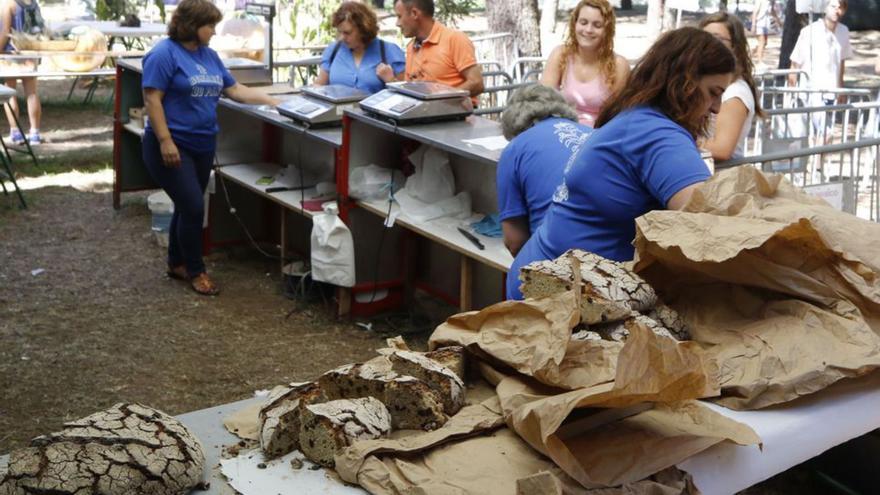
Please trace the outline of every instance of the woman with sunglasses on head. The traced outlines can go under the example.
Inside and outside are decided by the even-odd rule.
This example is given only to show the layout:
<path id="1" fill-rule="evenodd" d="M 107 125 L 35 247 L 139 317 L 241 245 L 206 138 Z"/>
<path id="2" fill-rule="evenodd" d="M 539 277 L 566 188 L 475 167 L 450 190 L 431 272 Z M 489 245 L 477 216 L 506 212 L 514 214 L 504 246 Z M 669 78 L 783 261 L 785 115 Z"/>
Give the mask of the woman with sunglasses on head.
<path id="1" fill-rule="evenodd" d="M 715 160 L 726 160 L 743 157 L 745 140 L 750 131 L 754 117 L 763 115 L 753 76 L 753 66 L 744 27 L 738 17 L 725 12 L 718 12 L 702 18 L 699 24 L 700 28 L 716 37 L 731 50 L 736 60 L 736 78 L 723 94 L 721 109 L 715 117 L 713 135 L 702 143 L 702 147 L 710 152 Z"/>
<path id="2" fill-rule="evenodd" d="M 615 18 L 613 8 L 607 0 L 581 0 L 571 14 L 565 43 L 552 51 L 548 59 L 541 77 L 541 84 L 558 89 L 577 112 L 580 123 L 592 126 L 604 102 L 613 94 L 621 89 L 629 73 L 629 65 L 626 59 L 614 52 Z"/>
<path id="3" fill-rule="evenodd" d="M 337 29 L 338 39 L 324 50 L 319 73 L 313 84 L 317 85 L 338 84 L 355 88 L 371 94 L 382 90 L 388 82 L 403 80 L 405 69 L 405 56 L 401 48 L 395 44 L 378 38 L 378 20 L 375 14 L 367 5 L 353 1 L 347 1 L 342 3 L 332 16 L 332 25 Z"/>
<path id="4" fill-rule="evenodd" d="M 276 105 L 279 101 L 262 92 L 237 83 L 214 50 L 208 44 L 222 15 L 218 8 L 208 0 L 183 0 L 178 5 L 168 26 L 168 38 L 157 43 L 144 57 L 142 86 L 147 118 L 143 140 L 143 160 L 150 175 L 165 191 L 174 203 L 174 211 L 169 230 L 168 277 L 188 281 L 195 292 L 204 295 L 216 295 L 220 290 L 207 273 L 202 256 L 202 227 L 204 215 L 204 195 L 214 160 L 218 128 L 216 108 L 221 94 L 241 103 Z"/>
<path id="5" fill-rule="evenodd" d="M 515 258 L 507 278 L 507 298 L 521 299 L 518 276 L 520 268 L 534 261 L 554 259 L 572 248 L 582 249 L 616 261 L 632 260 L 634 253 L 635 219 L 653 209 L 683 209 L 696 187 L 711 176 L 697 149 L 696 139 L 705 134 L 710 115 L 719 111 L 722 94 L 733 79 L 736 66 L 732 52 L 712 35 L 695 28 L 683 28 L 663 34 L 636 65 L 622 90 L 607 101 L 596 122 L 596 129 L 580 148 L 571 163 L 565 169 L 562 183 L 557 187 L 542 223 Z"/>

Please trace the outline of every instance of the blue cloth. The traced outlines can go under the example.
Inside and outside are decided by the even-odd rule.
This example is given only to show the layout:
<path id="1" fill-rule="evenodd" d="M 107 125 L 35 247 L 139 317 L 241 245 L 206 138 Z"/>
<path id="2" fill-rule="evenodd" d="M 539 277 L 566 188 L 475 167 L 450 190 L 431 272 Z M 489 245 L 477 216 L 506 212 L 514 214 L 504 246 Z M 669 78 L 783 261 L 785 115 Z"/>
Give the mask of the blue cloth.
<path id="1" fill-rule="evenodd" d="M 516 136 L 505 148 L 501 155 L 496 174 L 499 216 L 502 221 L 516 217 L 527 217 L 531 233 L 535 232 L 542 221 L 555 189 L 562 183 L 563 173 L 567 163 L 573 158 L 577 150 L 587 139 L 592 132 L 592 128 L 561 118 L 551 117 L 540 122 Z"/>
<path id="2" fill-rule="evenodd" d="M 488 237 L 499 238 L 503 235 L 502 229 L 498 214 L 487 214 L 480 221 L 469 224 L 474 230 L 477 233 Z"/>
<path id="3" fill-rule="evenodd" d="M 386 64 L 392 67 L 394 74 L 405 72 L 405 55 L 401 48 L 395 44 L 376 38 L 366 46 L 360 65 L 356 67 L 352 52 L 344 43 L 338 41 L 327 46 L 322 55 L 321 68 L 328 72 L 330 84 L 337 84 L 356 88 L 371 94 L 380 91 L 385 88 L 385 84 L 376 74 L 376 68 L 382 61 L 379 43 L 384 43 Z M 331 66 L 330 59 L 336 44 L 341 44 Z"/>
<path id="4" fill-rule="evenodd" d="M 158 89 L 164 93 L 162 103 L 169 130 L 175 143 L 193 149 L 203 151 L 212 148 L 215 136 L 219 130 L 216 114 L 216 109 L 222 90 L 235 84 L 235 81 L 215 51 L 205 46 L 200 46 L 194 51 L 189 51 L 177 42 L 166 38 L 158 43 L 147 53 L 143 60 L 143 76 L 142 87 Z M 148 120 L 146 127 L 150 130 L 151 126 Z"/>
<path id="5" fill-rule="evenodd" d="M 557 188 L 542 224 L 516 257 L 507 278 L 507 298 L 521 299 L 518 277 L 519 268 L 533 261 L 554 259 L 572 247 L 586 250 L 616 261 L 632 260 L 634 253 L 635 219 L 652 210 L 663 209 L 674 195 L 685 187 L 708 179 L 710 174 L 698 151 L 695 141 L 687 131 L 656 109 L 642 106 L 623 112 L 594 132 L 578 152 L 571 166 L 566 168 L 562 184 Z"/>
<path id="6" fill-rule="evenodd" d="M 169 229 L 168 264 L 173 267 L 185 264 L 189 276 L 193 277 L 206 271 L 202 256 L 202 236 L 204 213 L 204 192 L 208 182 L 213 163 L 214 150 L 192 150 L 183 145 L 177 144 L 182 165 L 176 168 L 166 167 L 162 158 L 159 142 L 152 130 L 145 130 L 142 151 L 144 162 L 149 173 L 170 197 L 174 204 L 174 210 Z"/>

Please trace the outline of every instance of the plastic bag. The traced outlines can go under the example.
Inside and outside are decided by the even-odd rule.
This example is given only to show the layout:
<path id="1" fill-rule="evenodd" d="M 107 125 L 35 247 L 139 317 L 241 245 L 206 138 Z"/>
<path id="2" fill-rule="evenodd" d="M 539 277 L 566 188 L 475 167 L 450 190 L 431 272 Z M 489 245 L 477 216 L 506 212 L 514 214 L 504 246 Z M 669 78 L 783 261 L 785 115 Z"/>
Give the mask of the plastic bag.
<path id="1" fill-rule="evenodd" d="M 372 164 L 355 168 L 350 172 L 349 183 L 349 196 L 358 199 L 366 200 L 386 198 L 388 197 L 389 184 L 393 184 L 393 191 L 397 191 L 401 189 L 404 182 L 403 174 L 399 170 L 382 167 Z"/>
<path id="2" fill-rule="evenodd" d="M 464 191 L 454 196 L 432 203 L 428 203 L 412 198 L 406 189 L 395 196 L 400 206 L 402 212 L 410 219 L 420 222 L 426 222 L 444 217 L 453 217 L 457 218 L 468 217 L 471 215 L 471 209 L 472 205 L 471 198 L 468 192 Z"/>
<path id="3" fill-rule="evenodd" d="M 406 191 L 414 198 L 427 203 L 433 203 L 455 196 L 455 181 L 449 161 L 449 157 L 447 153 L 436 148 L 423 144 L 408 156 L 415 168 L 415 173 L 406 180 Z"/>
<path id="4" fill-rule="evenodd" d="M 311 255 L 312 279 L 344 287 L 352 287 L 355 283 L 355 264 L 353 238 L 350 231 L 338 215 L 338 205 L 334 202 L 328 202 L 323 207 L 324 213 L 313 216 L 313 226 L 311 234 Z"/>

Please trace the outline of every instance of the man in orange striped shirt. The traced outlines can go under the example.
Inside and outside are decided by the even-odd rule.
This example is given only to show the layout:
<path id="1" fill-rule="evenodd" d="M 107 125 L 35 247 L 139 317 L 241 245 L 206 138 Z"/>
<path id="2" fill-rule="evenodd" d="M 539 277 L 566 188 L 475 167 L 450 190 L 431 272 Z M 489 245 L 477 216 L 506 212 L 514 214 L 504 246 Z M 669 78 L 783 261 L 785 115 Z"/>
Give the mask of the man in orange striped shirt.
<path id="1" fill-rule="evenodd" d="M 433 18 L 434 10 L 434 0 L 397 0 L 394 5 L 398 25 L 404 36 L 414 38 L 407 46 L 406 59 L 406 81 L 432 81 L 467 90 L 473 98 L 484 90 L 481 69 L 476 59 L 473 43 L 464 33 L 444 26 Z"/>

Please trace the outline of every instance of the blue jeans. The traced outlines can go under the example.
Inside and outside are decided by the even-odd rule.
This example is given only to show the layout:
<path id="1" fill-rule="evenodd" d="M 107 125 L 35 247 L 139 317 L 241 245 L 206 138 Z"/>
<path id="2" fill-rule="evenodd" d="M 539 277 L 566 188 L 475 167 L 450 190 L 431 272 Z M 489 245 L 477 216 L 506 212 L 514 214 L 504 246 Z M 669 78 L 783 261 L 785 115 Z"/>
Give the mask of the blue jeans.
<path id="1" fill-rule="evenodd" d="M 179 168 L 171 168 L 164 165 L 157 136 L 150 130 L 146 130 L 143 139 L 143 160 L 150 175 L 168 195 L 175 205 L 169 229 L 168 263 L 171 267 L 185 265 L 189 276 L 193 277 L 206 271 L 202 256 L 202 234 L 204 214 L 204 195 L 214 160 L 215 148 L 207 150 L 192 150 L 178 145 L 181 163 Z"/>

